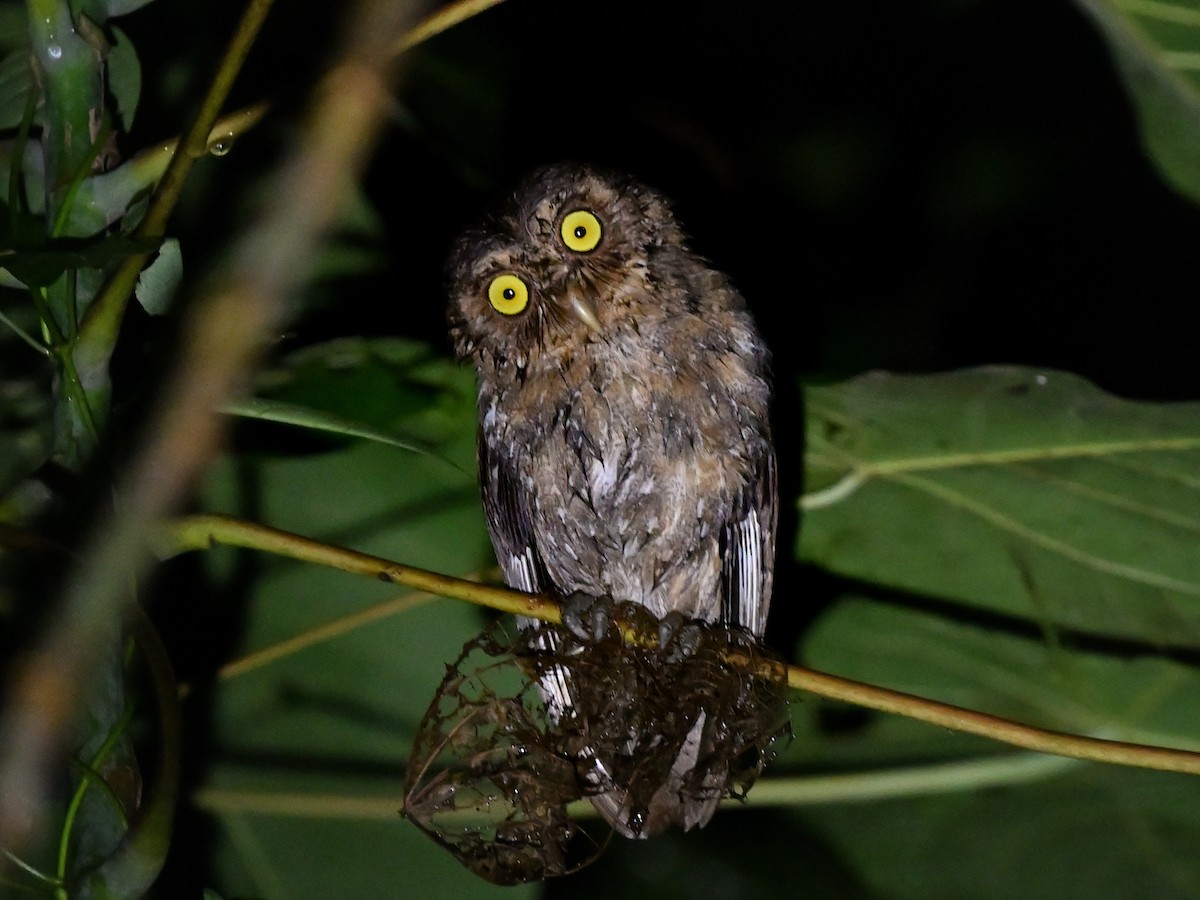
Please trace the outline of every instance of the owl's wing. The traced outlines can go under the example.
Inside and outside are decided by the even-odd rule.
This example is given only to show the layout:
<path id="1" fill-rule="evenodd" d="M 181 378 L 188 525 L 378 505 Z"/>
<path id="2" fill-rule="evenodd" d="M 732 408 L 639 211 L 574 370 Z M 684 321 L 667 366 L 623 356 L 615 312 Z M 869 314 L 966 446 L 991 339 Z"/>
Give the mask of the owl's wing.
<path id="1" fill-rule="evenodd" d="M 775 453 L 768 443 L 757 461 L 753 476 L 742 489 L 730 517 L 721 530 L 720 547 L 724 593 L 722 615 L 723 623 L 743 627 L 760 637 L 765 631 L 773 578 L 774 560 L 774 539 L 777 521 L 777 473 Z"/>
<path id="2" fill-rule="evenodd" d="M 503 572 L 505 582 L 511 587 L 532 593 L 544 593 L 552 590 L 552 584 L 536 545 L 531 512 L 523 499 L 528 493 L 520 490 L 519 476 L 512 458 L 501 449 L 492 447 L 481 431 L 478 443 L 478 456 L 483 503 L 493 547 Z M 539 678 L 539 687 L 551 718 L 556 722 L 575 706 L 568 674 L 562 666 L 552 665 Z M 537 646 L 548 654 L 559 650 L 558 636 L 553 629 L 544 629 L 537 640 Z M 542 624 L 536 619 L 519 618 L 522 627 L 539 628 Z"/>
<path id="3" fill-rule="evenodd" d="M 542 592 L 549 587 L 544 565 L 534 540 L 532 516 L 519 485 L 517 470 L 510 456 L 500 449 L 492 447 L 481 430 L 478 441 L 478 458 L 481 492 L 491 540 L 506 583 L 513 588 L 532 593 Z"/>

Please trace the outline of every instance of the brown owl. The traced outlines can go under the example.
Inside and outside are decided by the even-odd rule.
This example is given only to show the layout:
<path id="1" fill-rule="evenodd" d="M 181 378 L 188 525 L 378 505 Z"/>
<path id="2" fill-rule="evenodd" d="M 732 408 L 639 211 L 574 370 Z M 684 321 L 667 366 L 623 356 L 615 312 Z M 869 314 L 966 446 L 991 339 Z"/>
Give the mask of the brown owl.
<path id="1" fill-rule="evenodd" d="M 641 604 L 661 620 L 697 619 L 763 635 L 771 593 L 776 517 L 776 464 L 768 420 L 768 352 L 729 279 L 691 251 L 664 197 L 632 180 L 583 166 L 559 165 L 534 173 L 500 212 L 459 240 L 449 262 L 451 334 L 460 357 L 472 359 L 478 372 L 479 470 L 489 532 L 506 581 L 512 588 L 567 598 L 591 597 Z M 719 796 L 690 796 L 678 790 L 705 743 L 705 717 L 701 713 L 647 810 L 631 811 L 618 784 L 592 799 L 601 812 L 625 836 L 647 836 L 673 823 L 688 828 L 708 822 Z M 550 676 L 539 684 L 551 717 L 580 716 L 569 679 Z"/>

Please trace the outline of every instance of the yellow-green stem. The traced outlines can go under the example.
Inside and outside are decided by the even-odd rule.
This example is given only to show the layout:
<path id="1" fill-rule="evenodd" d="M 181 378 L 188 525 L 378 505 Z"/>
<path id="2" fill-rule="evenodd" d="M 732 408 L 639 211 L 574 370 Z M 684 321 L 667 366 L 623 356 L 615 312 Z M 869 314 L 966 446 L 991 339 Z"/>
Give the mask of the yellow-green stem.
<path id="1" fill-rule="evenodd" d="M 1108 740 L 1037 728 L 987 714 L 793 665 L 787 667 L 787 685 L 794 689 L 976 735 L 1039 752 L 1099 762 L 1200 775 L 1200 752 Z M 194 516 L 173 522 L 157 548 L 163 556 L 222 544 L 260 550 L 375 578 L 512 613 L 554 622 L 560 620 L 560 607 L 552 600 L 401 565 L 385 559 L 330 545 L 268 527 L 220 516 Z"/>

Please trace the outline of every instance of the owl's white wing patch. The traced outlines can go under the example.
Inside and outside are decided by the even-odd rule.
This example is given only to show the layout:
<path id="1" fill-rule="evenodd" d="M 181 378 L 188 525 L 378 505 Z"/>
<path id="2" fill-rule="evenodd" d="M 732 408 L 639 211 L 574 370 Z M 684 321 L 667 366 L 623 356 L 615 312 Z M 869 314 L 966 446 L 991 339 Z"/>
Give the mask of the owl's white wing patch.
<path id="1" fill-rule="evenodd" d="M 742 520 L 731 527 L 732 543 L 728 550 L 737 557 L 737 565 L 731 567 L 733 577 L 728 587 L 731 601 L 736 604 L 734 621 L 760 636 L 765 629 L 767 606 L 763 594 L 763 573 L 762 532 L 758 510 L 751 510 Z"/>
<path id="2" fill-rule="evenodd" d="M 745 628 L 760 637 L 765 631 L 773 580 L 774 554 L 774 537 L 777 519 L 777 484 L 776 463 L 773 451 L 768 446 L 760 460 L 756 478 L 746 486 L 733 514 L 734 518 L 721 530 L 720 549 L 722 557 L 722 579 L 725 594 L 722 615 L 727 624 Z"/>
<path id="3" fill-rule="evenodd" d="M 526 547 L 521 553 L 509 553 L 507 560 L 500 560 L 506 584 L 513 588 L 530 593 L 535 593 L 539 591 L 538 563 L 536 553 L 532 547 Z"/>

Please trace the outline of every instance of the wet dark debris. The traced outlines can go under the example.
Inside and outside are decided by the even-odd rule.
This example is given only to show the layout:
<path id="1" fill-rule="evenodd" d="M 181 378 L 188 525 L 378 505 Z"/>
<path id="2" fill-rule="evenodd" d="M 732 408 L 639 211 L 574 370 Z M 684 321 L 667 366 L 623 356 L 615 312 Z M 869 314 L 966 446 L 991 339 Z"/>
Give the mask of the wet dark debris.
<path id="1" fill-rule="evenodd" d="M 596 601 L 608 607 L 605 615 L 588 615 L 588 628 L 495 626 L 467 643 L 444 679 L 419 728 L 407 768 L 404 814 L 479 876 L 497 884 L 515 884 L 566 874 L 592 862 L 615 832 L 628 837 L 649 837 L 674 824 L 686 828 L 704 826 L 724 797 L 743 798 L 789 732 L 783 665 L 743 631 L 701 622 L 658 621 L 639 605 Z M 586 797 L 603 818 L 572 818 L 568 805 Z"/>

